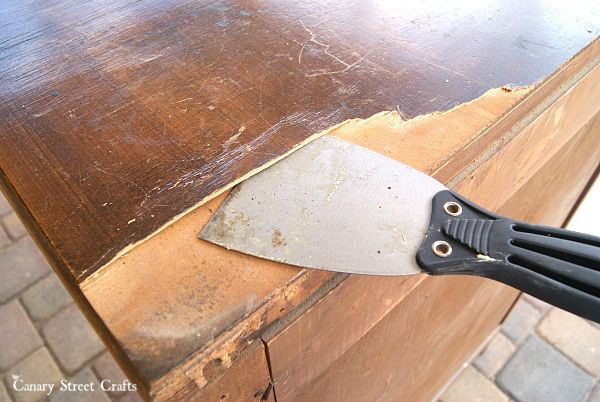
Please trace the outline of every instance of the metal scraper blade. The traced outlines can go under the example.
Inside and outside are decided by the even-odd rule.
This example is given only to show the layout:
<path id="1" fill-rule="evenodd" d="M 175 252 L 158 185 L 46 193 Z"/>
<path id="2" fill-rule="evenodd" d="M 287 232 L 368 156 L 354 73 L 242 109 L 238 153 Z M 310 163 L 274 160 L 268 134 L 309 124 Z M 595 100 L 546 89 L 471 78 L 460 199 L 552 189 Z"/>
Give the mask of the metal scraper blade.
<path id="1" fill-rule="evenodd" d="M 431 200 L 436 193 L 446 189 L 443 185 L 425 174 L 370 150 L 330 136 L 325 136 L 307 145 L 260 173 L 243 182 L 235 188 L 200 233 L 200 238 L 232 250 L 293 265 L 341 272 L 380 275 L 408 275 L 422 272 L 414 258 L 430 224 Z"/>

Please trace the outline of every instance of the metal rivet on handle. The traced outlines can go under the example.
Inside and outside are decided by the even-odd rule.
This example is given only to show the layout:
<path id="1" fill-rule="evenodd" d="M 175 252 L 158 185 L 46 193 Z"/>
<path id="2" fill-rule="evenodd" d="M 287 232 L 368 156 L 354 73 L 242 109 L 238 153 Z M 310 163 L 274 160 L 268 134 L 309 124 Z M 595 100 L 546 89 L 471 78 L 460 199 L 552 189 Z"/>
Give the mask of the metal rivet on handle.
<path id="1" fill-rule="evenodd" d="M 435 241 L 432 245 L 432 249 L 434 253 L 435 254 L 440 257 L 446 257 L 452 254 L 452 248 L 451 246 L 448 242 L 444 241 Z"/>
<path id="2" fill-rule="evenodd" d="M 455 202 L 446 202 L 443 206 L 444 211 L 449 215 L 454 216 L 458 216 L 462 214 L 462 209 L 461 205 Z"/>

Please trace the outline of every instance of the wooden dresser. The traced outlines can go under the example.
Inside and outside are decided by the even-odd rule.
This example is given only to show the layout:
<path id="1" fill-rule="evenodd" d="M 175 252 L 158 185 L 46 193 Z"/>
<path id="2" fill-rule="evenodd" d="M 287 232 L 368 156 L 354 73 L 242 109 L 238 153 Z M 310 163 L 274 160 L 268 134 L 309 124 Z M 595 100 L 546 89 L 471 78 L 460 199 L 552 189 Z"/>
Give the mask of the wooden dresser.
<path id="1" fill-rule="evenodd" d="M 429 401 L 496 328 L 519 293 L 495 282 L 465 277 L 377 278 L 298 269 L 225 250 L 197 239 L 197 234 L 232 186 L 321 135 L 337 135 L 420 169 L 490 210 L 536 223 L 563 225 L 600 163 L 600 6 L 527 0 L 498 3 L 433 1 L 405 4 L 389 1 L 197 1 L 171 0 L 80 2 L 30 0 L 3 5 L 0 15 L 0 185 L 55 270 L 119 362 L 148 399 L 216 401 Z"/>

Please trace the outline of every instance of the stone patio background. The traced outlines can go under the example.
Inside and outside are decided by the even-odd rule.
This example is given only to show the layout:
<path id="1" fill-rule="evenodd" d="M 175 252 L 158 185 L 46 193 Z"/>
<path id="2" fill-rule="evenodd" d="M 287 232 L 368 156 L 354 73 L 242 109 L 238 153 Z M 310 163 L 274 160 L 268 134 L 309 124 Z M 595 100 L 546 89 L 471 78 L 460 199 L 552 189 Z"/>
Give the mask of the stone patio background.
<path id="1" fill-rule="evenodd" d="M 480 354 L 469 363 L 441 397 L 441 402 L 467 402 L 471 401 L 492 402 L 517 401 L 522 402 L 600 402 L 600 325 L 585 320 L 526 295 L 522 295 L 508 316 L 499 332 L 494 336 Z M 569 229 L 600 236 L 600 214 L 597 208 L 600 204 L 600 182 L 598 178 L 568 224 Z"/>
<path id="2" fill-rule="evenodd" d="M 2 194 L 0 194 L 0 401 L 31 402 L 45 400 L 53 402 L 103 402 L 112 401 L 127 402 L 142 401 L 136 392 L 106 393 L 100 389 L 99 380 L 110 379 L 112 383 L 122 383 L 125 377 L 61 283 L 38 250 Z M 12 389 L 13 375 L 18 375 L 26 383 L 57 383 L 63 379 L 70 379 L 75 383 L 95 382 L 95 392 L 53 392 L 49 399 L 43 392 L 18 392 Z"/>

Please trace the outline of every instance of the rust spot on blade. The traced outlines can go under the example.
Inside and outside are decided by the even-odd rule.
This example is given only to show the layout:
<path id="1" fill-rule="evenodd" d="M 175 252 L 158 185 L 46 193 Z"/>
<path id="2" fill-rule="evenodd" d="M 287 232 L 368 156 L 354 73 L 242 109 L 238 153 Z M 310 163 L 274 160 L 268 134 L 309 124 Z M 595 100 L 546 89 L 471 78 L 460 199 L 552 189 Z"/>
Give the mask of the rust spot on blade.
<path id="1" fill-rule="evenodd" d="M 287 245 L 286 241 L 285 240 L 282 236 L 281 232 L 279 229 L 275 228 L 272 235 L 272 244 L 273 248 L 282 247 Z"/>

